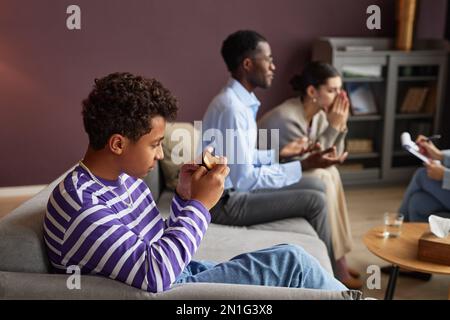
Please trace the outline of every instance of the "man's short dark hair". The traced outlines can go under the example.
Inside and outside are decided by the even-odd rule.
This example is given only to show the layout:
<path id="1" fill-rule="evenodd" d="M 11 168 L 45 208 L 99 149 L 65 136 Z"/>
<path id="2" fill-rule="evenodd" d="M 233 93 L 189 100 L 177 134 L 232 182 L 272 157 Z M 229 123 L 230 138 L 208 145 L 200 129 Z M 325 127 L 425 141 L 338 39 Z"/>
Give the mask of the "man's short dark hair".
<path id="1" fill-rule="evenodd" d="M 265 38 L 257 32 L 249 30 L 240 30 L 228 36 L 224 41 L 222 45 L 221 52 L 223 58 L 226 64 L 229 71 L 232 72 L 236 70 L 245 58 L 250 57 L 256 53 L 256 49 L 260 41 L 261 42 L 268 42 Z"/>
<path id="2" fill-rule="evenodd" d="M 135 142 L 142 136 L 150 132 L 151 128 L 150 123 L 150 119 L 156 116 L 161 116 L 168 120 L 172 120 L 176 117 L 177 109 L 177 99 L 160 82 L 154 79 L 149 79 L 129 73 L 113 73 L 100 79 L 96 79 L 94 87 L 87 98 L 82 103 L 83 107 L 82 111 L 84 127 L 89 139 L 90 146 L 96 150 L 100 150 L 106 145 L 109 138 L 114 134 L 120 134 Z"/>

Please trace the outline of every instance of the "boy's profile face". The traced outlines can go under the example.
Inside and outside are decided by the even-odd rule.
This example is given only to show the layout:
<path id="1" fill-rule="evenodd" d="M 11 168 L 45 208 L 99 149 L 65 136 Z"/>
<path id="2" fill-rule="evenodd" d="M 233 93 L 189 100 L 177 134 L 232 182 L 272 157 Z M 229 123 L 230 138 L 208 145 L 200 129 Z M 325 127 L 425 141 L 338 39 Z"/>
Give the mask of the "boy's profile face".
<path id="1" fill-rule="evenodd" d="M 145 176 L 153 169 L 156 164 L 155 162 L 164 158 L 162 146 L 162 142 L 164 135 L 166 122 L 164 118 L 160 116 L 156 116 L 151 119 L 151 131 L 148 133 L 142 136 L 135 142 L 128 140 L 121 156 L 121 160 L 123 171 L 129 175 L 137 178 L 141 178 Z"/>

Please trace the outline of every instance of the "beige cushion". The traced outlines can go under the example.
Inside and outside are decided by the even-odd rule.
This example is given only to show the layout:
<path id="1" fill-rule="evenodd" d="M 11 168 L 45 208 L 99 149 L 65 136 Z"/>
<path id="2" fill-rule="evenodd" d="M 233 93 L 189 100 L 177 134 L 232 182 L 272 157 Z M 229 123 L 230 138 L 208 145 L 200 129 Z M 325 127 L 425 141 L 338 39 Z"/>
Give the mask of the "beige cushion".
<path id="1" fill-rule="evenodd" d="M 180 168 L 183 162 L 193 161 L 196 155 L 197 145 L 199 140 L 198 137 L 198 131 L 194 129 L 193 123 L 183 122 L 176 122 L 174 123 L 167 123 L 166 127 L 165 136 L 163 142 L 164 159 L 160 162 L 163 173 L 165 184 L 168 189 L 175 190 L 178 180 L 178 176 Z"/>

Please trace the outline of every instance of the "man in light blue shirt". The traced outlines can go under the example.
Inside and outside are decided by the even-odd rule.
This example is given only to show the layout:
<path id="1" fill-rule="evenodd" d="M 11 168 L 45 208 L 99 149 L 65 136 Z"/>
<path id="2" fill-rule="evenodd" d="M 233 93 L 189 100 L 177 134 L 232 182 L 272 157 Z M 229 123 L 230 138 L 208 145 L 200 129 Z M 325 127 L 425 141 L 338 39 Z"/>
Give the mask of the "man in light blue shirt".
<path id="1" fill-rule="evenodd" d="M 298 182 L 301 177 L 301 166 L 299 161 L 280 164 L 274 162 L 276 155 L 274 149 L 266 150 L 256 150 L 257 133 L 256 114 L 260 105 L 259 101 L 252 92 L 248 92 L 240 82 L 232 78 L 220 94 L 215 97 L 203 119 L 202 127 L 206 138 L 212 134 L 215 138 L 220 132 L 225 142 L 221 144 L 215 140 L 203 141 L 203 146 L 214 146 L 216 154 L 226 154 L 231 169 L 230 174 L 225 184 L 225 189 L 234 189 L 244 191 L 261 189 L 280 188 Z M 234 134 L 233 145 L 227 139 L 227 131 Z M 211 128 L 216 128 L 217 132 L 207 133 Z M 234 129 L 232 133 L 230 129 Z"/>
<path id="2" fill-rule="evenodd" d="M 239 31 L 232 34 L 224 41 L 221 52 L 232 78 L 210 104 L 202 122 L 202 147 L 211 146 L 215 148 L 215 154 L 227 156 L 230 173 L 225 183 L 225 192 L 218 204 L 212 210 L 212 218 L 215 223 L 234 225 L 251 225 L 288 218 L 303 217 L 310 223 L 327 246 L 330 257 L 334 268 L 334 258 L 327 215 L 324 186 L 319 179 L 309 178 L 301 178 L 302 164 L 298 161 L 280 164 L 276 162 L 277 155 L 274 150 L 258 150 L 256 146 L 257 134 L 256 116 L 260 103 L 252 91 L 257 88 L 269 88 L 272 82 L 275 68 L 269 44 L 264 37 L 253 31 Z M 280 151 L 280 155 L 287 158 L 302 154 L 307 149 L 305 140 L 292 142 Z"/>

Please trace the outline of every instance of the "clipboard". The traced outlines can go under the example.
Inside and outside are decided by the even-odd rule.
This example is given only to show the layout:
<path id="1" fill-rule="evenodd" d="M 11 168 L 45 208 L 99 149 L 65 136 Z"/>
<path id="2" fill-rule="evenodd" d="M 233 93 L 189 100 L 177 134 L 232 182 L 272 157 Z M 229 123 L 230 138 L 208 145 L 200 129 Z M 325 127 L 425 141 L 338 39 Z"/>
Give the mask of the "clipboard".
<path id="1" fill-rule="evenodd" d="M 419 147 L 416 143 L 411 140 L 411 135 L 407 132 L 403 132 L 401 135 L 401 141 L 402 147 L 413 155 L 415 156 L 423 162 L 427 164 L 430 164 L 430 159 L 429 159 L 425 156 L 419 152 Z"/>

